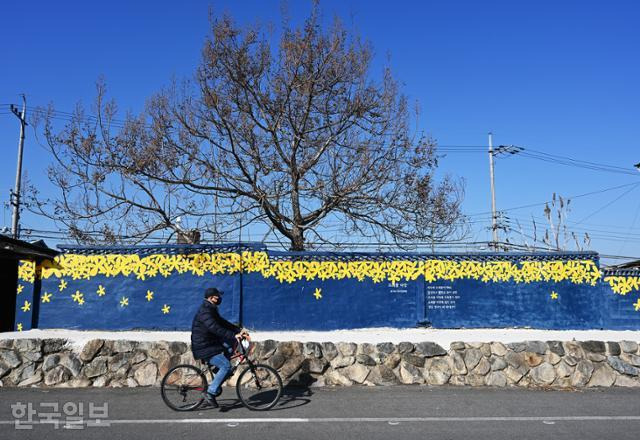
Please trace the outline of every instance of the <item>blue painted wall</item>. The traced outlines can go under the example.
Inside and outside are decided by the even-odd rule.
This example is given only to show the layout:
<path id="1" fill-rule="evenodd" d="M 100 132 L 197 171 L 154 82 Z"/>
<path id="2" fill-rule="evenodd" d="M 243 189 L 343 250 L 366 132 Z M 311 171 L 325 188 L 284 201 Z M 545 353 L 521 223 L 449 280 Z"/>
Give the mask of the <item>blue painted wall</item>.
<path id="1" fill-rule="evenodd" d="M 259 245 L 245 244 L 232 247 L 208 246 L 159 246 L 116 248 L 68 248 L 56 263 L 45 264 L 41 276 L 35 275 L 30 282 L 24 270 L 19 283 L 23 287 L 17 300 L 16 327 L 25 330 L 33 325 L 42 328 L 105 329 L 115 330 L 138 329 L 187 330 L 207 286 L 221 288 L 225 293 L 221 312 L 230 320 L 258 330 L 321 330 L 378 327 L 403 328 L 421 326 L 442 328 L 521 327 L 556 329 L 640 329 L 640 289 L 633 288 L 624 294 L 614 293 L 597 268 L 599 258 L 595 253 L 535 254 L 415 254 L 303 253 L 271 252 Z M 517 275 L 523 266 L 532 262 L 557 265 L 547 272 L 559 281 L 528 278 Z M 460 262 L 479 264 L 508 264 L 511 276 L 498 267 L 483 279 L 468 268 L 461 270 Z M 430 260 L 449 268 L 445 271 L 410 275 L 417 265 Z M 597 281 L 580 278 L 592 274 L 590 267 L 596 271 Z M 33 319 L 34 304 L 40 305 L 38 315 Z M 23 311 L 25 299 L 32 304 Z M 317 261 L 317 267 L 305 265 Z M 348 264 L 362 264 L 355 268 Z"/>

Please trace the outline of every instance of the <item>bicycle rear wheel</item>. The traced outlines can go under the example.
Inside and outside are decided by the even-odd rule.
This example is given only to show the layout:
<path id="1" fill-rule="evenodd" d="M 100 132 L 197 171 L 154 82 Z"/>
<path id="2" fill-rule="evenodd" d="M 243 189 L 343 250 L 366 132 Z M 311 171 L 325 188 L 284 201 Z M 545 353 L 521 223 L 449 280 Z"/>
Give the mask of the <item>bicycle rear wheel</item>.
<path id="1" fill-rule="evenodd" d="M 249 410 L 262 411 L 270 409 L 276 405 L 281 396 L 283 387 L 282 381 L 276 370 L 269 366 L 261 364 L 257 364 L 248 366 L 240 375 L 236 385 L 237 395 L 241 401 Z"/>
<path id="2" fill-rule="evenodd" d="M 207 380 L 203 372 L 198 368 L 192 365 L 178 365 L 169 370 L 161 382 L 161 393 L 163 400 L 167 406 L 176 411 L 188 411 L 197 409 L 202 403 L 204 399 L 203 392 L 207 390 L 208 385 Z"/>

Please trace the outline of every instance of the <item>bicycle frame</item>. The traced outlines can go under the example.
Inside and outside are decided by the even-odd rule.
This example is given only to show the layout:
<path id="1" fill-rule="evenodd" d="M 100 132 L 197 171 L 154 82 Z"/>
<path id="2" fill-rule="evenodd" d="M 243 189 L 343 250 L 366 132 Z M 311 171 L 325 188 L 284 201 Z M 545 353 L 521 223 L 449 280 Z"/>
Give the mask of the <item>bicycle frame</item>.
<path id="1" fill-rule="evenodd" d="M 236 340 L 233 347 L 233 354 L 229 357 L 229 361 L 232 362 L 232 367 L 228 374 L 228 376 L 225 381 L 234 374 L 237 368 L 241 365 L 245 363 L 250 367 L 253 372 L 255 366 L 249 357 L 253 352 L 255 346 L 250 342 L 249 348 L 245 351 L 241 343 L 241 342 L 248 339 L 243 337 L 240 341 Z M 218 368 L 216 367 L 208 363 L 209 362 L 202 361 L 207 365 L 209 373 L 211 374 L 211 379 L 212 381 L 216 371 L 213 370 Z M 237 360 L 237 363 L 233 363 L 234 360 Z"/>

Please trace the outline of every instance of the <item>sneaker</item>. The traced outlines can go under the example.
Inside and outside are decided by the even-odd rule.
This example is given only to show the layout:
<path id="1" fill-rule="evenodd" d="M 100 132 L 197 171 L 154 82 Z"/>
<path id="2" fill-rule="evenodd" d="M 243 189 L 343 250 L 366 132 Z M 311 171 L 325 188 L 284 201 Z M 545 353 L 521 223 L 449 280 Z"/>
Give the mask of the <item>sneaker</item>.
<path id="1" fill-rule="evenodd" d="M 203 392 L 203 397 L 208 406 L 209 406 L 213 408 L 218 408 L 219 406 L 216 400 L 216 396 L 208 392 Z"/>

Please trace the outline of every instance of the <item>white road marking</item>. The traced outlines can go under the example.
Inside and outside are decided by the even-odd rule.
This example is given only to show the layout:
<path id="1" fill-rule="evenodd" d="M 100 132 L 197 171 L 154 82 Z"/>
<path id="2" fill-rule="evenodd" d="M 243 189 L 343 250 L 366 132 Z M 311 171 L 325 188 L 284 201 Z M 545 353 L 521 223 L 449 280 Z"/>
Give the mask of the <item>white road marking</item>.
<path id="1" fill-rule="evenodd" d="M 406 422 L 510 422 L 525 422 L 540 421 L 545 422 L 568 421 L 640 421 L 640 416 L 555 416 L 539 417 L 513 416 L 511 417 L 407 417 L 403 418 L 367 417 L 337 418 L 255 418 L 181 419 L 122 419 L 104 420 L 105 425 L 127 424 L 224 424 L 236 426 L 243 423 L 264 424 L 311 423 L 374 423 L 383 422 L 391 424 Z M 14 424 L 15 420 L 0 421 L 0 425 Z M 51 422 L 42 422 L 33 420 L 32 424 L 51 424 Z"/>

